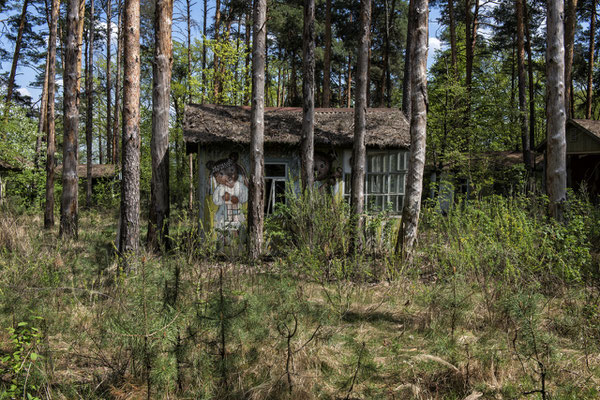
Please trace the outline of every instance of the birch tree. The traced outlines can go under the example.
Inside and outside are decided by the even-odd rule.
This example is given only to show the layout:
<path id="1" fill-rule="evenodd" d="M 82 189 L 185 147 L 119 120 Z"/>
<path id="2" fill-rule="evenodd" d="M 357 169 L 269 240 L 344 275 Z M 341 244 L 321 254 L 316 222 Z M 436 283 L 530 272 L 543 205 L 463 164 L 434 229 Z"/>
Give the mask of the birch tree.
<path id="1" fill-rule="evenodd" d="M 123 111 L 122 144 L 122 173 L 120 223 L 118 249 L 124 258 L 124 268 L 128 268 L 128 256 L 138 252 L 140 229 L 139 223 L 140 205 L 140 75 L 141 70 L 140 59 L 140 0 L 125 0 L 124 7 L 124 38 L 123 42 L 124 48 Z"/>
<path id="2" fill-rule="evenodd" d="M 60 9 L 60 0 L 52 0 L 49 30 L 48 52 L 49 56 L 48 66 L 48 74 L 47 125 L 47 148 L 46 171 L 46 183 L 45 190 L 46 193 L 44 219 L 44 227 L 47 229 L 54 227 L 54 188 L 55 146 L 55 90 L 56 68 L 56 48 L 58 20 Z"/>
<path id="3" fill-rule="evenodd" d="M 172 46 L 171 42 L 172 30 L 173 0 L 157 0 L 155 10 L 155 49 L 153 71 L 152 135 L 151 140 L 152 172 L 150 214 L 148 232 L 148 247 L 155 250 L 160 248 L 168 247 L 168 221 L 170 212 L 169 195 L 169 155 L 168 151 L 169 135 L 170 87 L 172 64 Z"/>
<path id="4" fill-rule="evenodd" d="M 91 0 L 88 33 L 87 60 L 86 63 L 86 97 L 87 101 L 86 120 L 86 150 L 87 165 L 86 194 L 86 206 L 90 208 L 92 201 L 92 157 L 93 125 L 93 107 L 94 103 L 93 84 L 93 54 L 94 32 L 94 0 Z M 110 109 L 109 105 L 106 110 Z"/>
<path id="5" fill-rule="evenodd" d="M 67 4 L 67 39 L 65 52 L 64 89 L 64 111 L 63 158 L 62 181 L 63 187 L 61 200 L 60 237 L 77 237 L 78 233 L 78 176 L 77 172 L 78 162 L 78 136 L 79 116 L 78 105 L 79 89 L 78 80 L 79 76 L 78 65 L 78 59 L 82 56 L 78 42 L 78 28 L 80 20 L 84 16 L 79 14 L 80 9 L 78 0 L 69 0 Z"/>
<path id="6" fill-rule="evenodd" d="M 354 128 L 353 159 L 351 179 L 351 205 L 352 211 L 356 219 L 354 227 L 354 246 L 357 251 L 362 247 L 362 233 L 363 221 L 362 214 L 364 210 L 364 188 L 365 170 L 366 150 L 365 146 L 367 107 L 367 87 L 368 55 L 370 43 L 371 0 L 361 0 L 360 19 L 360 35 L 357 62 L 356 87 L 355 95 Z"/>
<path id="7" fill-rule="evenodd" d="M 304 7 L 303 48 L 303 113 L 301 133 L 301 167 L 302 183 L 303 189 L 311 190 L 314 183 L 313 159 L 314 155 L 314 91 L 315 59 L 315 0 L 304 0 Z"/>
<path id="8" fill-rule="evenodd" d="M 427 61 L 428 25 L 428 0 L 414 0 L 413 19 L 411 23 L 414 28 L 413 35 L 413 42 L 410 49 L 411 55 L 410 75 L 411 79 L 410 151 L 409 156 L 409 166 L 407 174 L 406 192 L 402 214 L 402 221 L 397 244 L 397 252 L 399 249 L 405 261 L 411 261 L 417 238 L 423 183 L 423 174 L 425 162 L 426 146 L 427 111 L 427 70 L 426 65 Z"/>
<path id="9" fill-rule="evenodd" d="M 252 89 L 250 163 L 251 173 L 250 180 L 248 212 L 249 246 L 249 254 L 252 260 L 258 259 L 262 253 L 263 235 L 264 207 L 264 127 L 265 73 L 266 21 L 266 0 L 255 0 L 253 14 L 253 37 L 252 60 Z"/>
<path id="10" fill-rule="evenodd" d="M 546 187 L 549 200 L 549 214 L 560 221 L 563 215 L 563 205 L 566 198 L 566 140 L 565 79 L 565 56 L 563 15 L 564 5 L 562 0 L 547 0 L 547 52 L 546 56 L 547 94 L 547 146 Z"/>

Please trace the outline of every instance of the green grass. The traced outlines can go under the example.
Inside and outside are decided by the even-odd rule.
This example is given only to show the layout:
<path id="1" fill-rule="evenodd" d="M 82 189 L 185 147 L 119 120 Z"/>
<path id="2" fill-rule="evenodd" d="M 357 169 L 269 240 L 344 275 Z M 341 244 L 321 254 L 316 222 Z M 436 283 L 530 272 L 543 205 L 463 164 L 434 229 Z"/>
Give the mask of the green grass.
<path id="1" fill-rule="evenodd" d="M 178 250 L 164 257 L 143 253 L 134 263 L 132 274 L 121 274 L 112 250 L 117 218 L 113 211 L 82 211 L 78 242 L 60 242 L 55 231 L 44 232 L 40 215 L 0 212 L 0 327 L 0 357 L 13 354 L 20 347 L 41 356 L 26 358 L 18 372 L 9 372 L 10 363 L 0 361 L 0 391 L 7 393 L 11 379 L 18 381 L 20 393 L 41 398 L 131 399 L 150 398 L 212 399 L 355 399 L 463 399 L 475 391 L 487 398 L 541 398 L 540 394 L 523 395 L 541 388 L 540 364 L 545 370 L 546 391 L 555 399 L 594 399 L 600 397 L 600 291 L 594 276 L 594 237 L 587 219 L 562 228 L 563 243 L 550 242 L 534 250 L 553 261 L 552 268 L 527 267 L 532 257 L 524 246 L 543 244 L 552 222 L 533 218 L 530 210 L 515 211 L 511 204 L 495 202 L 460 210 L 445 218 L 425 212 L 416 264 L 397 268 L 396 274 L 355 273 L 347 277 L 331 274 L 325 279 L 325 269 L 340 261 L 361 271 L 375 271 L 378 264 L 397 265 L 388 255 L 344 260 L 342 254 L 329 254 L 327 260 L 316 257 L 303 266 L 292 249 L 273 262 L 250 266 L 236 260 L 220 261 L 194 247 L 187 233 L 194 224 L 181 217 L 174 235 Z M 7 327 L 18 329 L 19 321 L 40 330 L 40 341 L 15 345 Z M 555 270 L 565 262 L 577 275 Z M 297 326 L 289 340 L 290 366 L 287 371 L 288 337 Z M 578 232 L 586 237 L 570 240 Z M 476 247 L 486 237 L 485 247 Z M 495 232 L 504 225 L 505 234 Z M 576 254 L 571 263 L 567 254 Z"/>

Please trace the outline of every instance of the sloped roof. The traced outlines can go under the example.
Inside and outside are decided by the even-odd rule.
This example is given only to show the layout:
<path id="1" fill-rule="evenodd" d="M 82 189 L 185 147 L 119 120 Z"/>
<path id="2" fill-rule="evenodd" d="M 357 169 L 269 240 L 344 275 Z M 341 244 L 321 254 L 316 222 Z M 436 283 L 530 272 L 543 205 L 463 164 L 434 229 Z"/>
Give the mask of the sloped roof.
<path id="1" fill-rule="evenodd" d="M 188 104 L 185 109 L 184 124 L 184 139 L 188 145 L 231 144 L 250 145 L 250 107 Z M 408 148 L 410 142 L 409 125 L 403 113 L 398 109 L 367 109 L 367 122 L 366 145 L 371 147 L 386 148 Z M 329 108 L 327 109 L 315 109 L 315 145 L 352 146 L 354 130 L 354 109 Z M 300 141 L 302 118 L 302 108 L 265 108 L 265 144 L 299 145 Z"/>
<path id="2" fill-rule="evenodd" d="M 116 166 L 113 164 L 92 164 L 92 179 L 112 177 L 116 175 Z M 78 178 L 87 178 L 87 164 L 79 164 L 77 168 Z M 61 177 L 63 165 L 62 164 L 55 167 L 55 173 L 59 179 Z"/>
<path id="3" fill-rule="evenodd" d="M 600 121 L 595 120 L 583 119 L 570 119 L 569 122 L 579 126 L 597 138 L 600 139 Z"/>
<path id="4" fill-rule="evenodd" d="M 26 168 L 30 166 L 30 163 L 24 159 L 20 157 L 16 157 L 12 160 L 4 159 L 0 159 L 0 171 L 21 171 Z"/>
<path id="5" fill-rule="evenodd" d="M 470 162 L 471 164 L 480 166 L 484 165 L 490 168 L 501 170 L 507 169 L 520 164 L 523 164 L 523 153 L 520 151 L 489 151 L 476 153 L 469 155 L 465 153 L 462 162 L 465 163 Z M 443 165 L 443 169 L 452 169 L 458 166 L 465 165 L 457 160 L 446 160 Z M 536 165 L 540 164 L 543 160 L 543 156 L 532 154 L 535 158 L 534 160 Z M 433 168 L 432 164 L 428 163 L 428 168 Z"/>

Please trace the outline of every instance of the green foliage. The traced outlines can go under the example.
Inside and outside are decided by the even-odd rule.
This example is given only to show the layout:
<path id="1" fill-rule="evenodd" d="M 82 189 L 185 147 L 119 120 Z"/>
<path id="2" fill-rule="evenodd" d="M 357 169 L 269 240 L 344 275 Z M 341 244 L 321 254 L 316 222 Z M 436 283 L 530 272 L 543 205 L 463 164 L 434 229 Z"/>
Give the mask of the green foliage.
<path id="1" fill-rule="evenodd" d="M 595 228 L 590 222 L 594 214 L 590 215 L 586 212 L 593 206 L 582 200 L 571 200 L 567 222 L 563 224 L 545 217 L 546 203 L 544 199 L 531 201 L 522 197 L 506 198 L 494 196 L 483 200 L 463 202 L 451 209 L 448 215 L 444 216 L 436 210 L 435 206 L 429 206 L 424 209 L 423 222 L 425 229 L 436 229 L 439 233 L 438 239 L 424 243 L 422 261 L 432 262 L 442 271 L 450 272 L 454 270 L 464 273 L 474 273 L 478 276 L 489 276 L 502 277 L 510 281 L 527 280 L 533 278 L 549 283 L 556 280 L 569 282 L 580 281 L 585 273 L 592 270 L 591 247 L 589 239 Z"/>
<path id="2" fill-rule="evenodd" d="M 31 326 L 26 322 L 19 322 L 15 328 L 11 327 L 7 328 L 11 349 L 9 353 L 0 357 L 0 376 L 8 382 L 6 387 L 0 386 L 0 399 L 25 398 L 30 400 L 39 399 L 36 395 L 38 388 L 36 385 L 36 381 L 31 375 L 36 373 L 36 368 L 40 361 L 40 356 L 37 351 L 41 338 L 41 334 L 38 328 Z M 41 319 L 39 316 L 35 319 Z"/>

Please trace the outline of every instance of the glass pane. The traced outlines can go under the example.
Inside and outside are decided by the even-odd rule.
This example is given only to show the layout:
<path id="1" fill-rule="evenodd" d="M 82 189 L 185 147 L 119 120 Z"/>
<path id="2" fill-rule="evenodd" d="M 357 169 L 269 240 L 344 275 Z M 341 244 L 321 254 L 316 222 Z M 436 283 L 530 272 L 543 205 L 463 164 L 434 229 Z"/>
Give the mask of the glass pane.
<path id="1" fill-rule="evenodd" d="M 344 177 L 344 194 L 350 194 L 351 188 L 351 174 L 345 174 Z"/>
<path id="2" fill-rule="evenodd" d="M 397 176 L 398 182 L 398 192 L 396 193 L 404 194 L 405 186 L 405 174 L 401 174 Z"/>
<path id="3" fill-rule="evenodd" d="M 367 156 L 367 172 L 373 172 L 374 166 L 374 157 L 372 156 Z"/>
<path id="4" fill-rule="evenodd" d="M 383 184 L 383 189 L 382 193 L 386 194 L 389 193 L 389 175 L 384 175 L 382 176 Z"/>
<path id="5" fill-rule="evenodd" d="M 275 199 L 274 199 L 276 203 L 285 203 L 285 185 L 286 187 L 285 181 L 281 180 L 276 180 L 278 181 L 275 181 L 274 191 Z"/>
<path id="6" fill-rule="evenodd" d="M 398 169 L 398 163 L 397 159 L 398 157 L 396 153 L 391 153 L 389 159 L 390 157 L 390 172 L 396 172 Z"/>
<path id="7" fill-rule="evenodd" d="M 383 167 L 382 172 L 388 172 L 389 170 L 389 158 L 386 153 L 386 155 L 382 155 L 381 157 L 383 161 Z"/>
<path id="8" fill-rule="evenodd" d="M 398 175 L 394 174 L 390 176 L 390 189 L 389 193 L 397 193 L 398 191 Z"/>
<path id="9" fill-rule="evenodd" d="M 265 164 L 265 176 L 268 177 L 276 177 L 285 178 L 286 176 L 286 164 Z"/>

